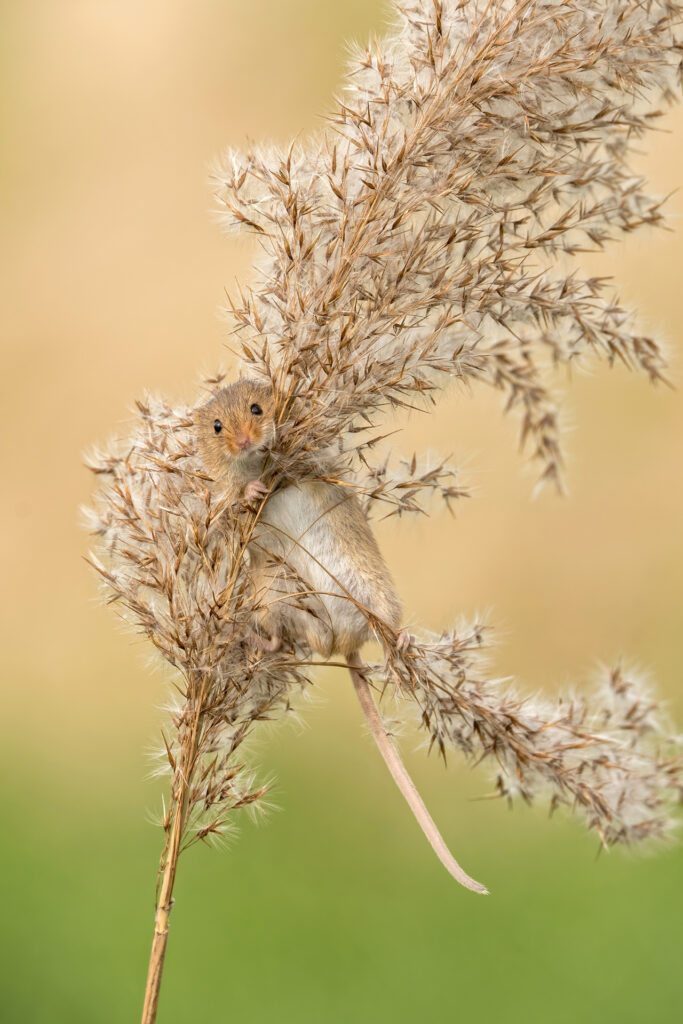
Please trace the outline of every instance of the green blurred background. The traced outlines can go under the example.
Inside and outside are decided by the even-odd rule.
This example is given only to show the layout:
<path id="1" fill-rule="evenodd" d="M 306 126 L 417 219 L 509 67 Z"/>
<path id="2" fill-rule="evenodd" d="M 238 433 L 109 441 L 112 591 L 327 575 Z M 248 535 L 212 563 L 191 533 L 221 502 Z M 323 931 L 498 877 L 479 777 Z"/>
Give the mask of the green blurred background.
<path id="1" fill-rule="evenodd" d="M 112 1022 L 138 1019 L 153 921 L 154 882 L 162 834 L 148 820 L 159 808 L 163 786 L 148 778 L 150 748 L 157 743 L 169 678 L 149 666 L 147 645 L 130 637 L 98 602 L 76 509 L 92 491 L 80 454 L 91 442 L 125 432 L 133 400 L 148 386 L 178 397 L 194 396 L 198 372 L 230 365 L 217 312 L 225 285 L 247 277 L 256 251 L 247 240 L 222 238 L 208 213 L 207 164 L 225 145 L 268 138 L 282 143 L 317 128 L 341 79 L 347 40 L 383 30 L 387 8 L 375 1 L 267 0 L 261 3 L 107 0 L 9 0 L 1 5 L 3 316 L 0 540 L 3 660 L 0 735 L 0 1016 L 5 1022 Z M 615 851 L 596 860 L 596 844 L 575 821 L 473 798 L 489 791 L 489 779 L 453 756 L 447 773 L 408 730 L 402 749 L 422 791 L 463 865 L 491 887 L 487 900 L 463 891 L 447 876 L 420 835 L 365 734 L 347 678 L 330 672 L 320 677 L 304 728 L 267 727 L 254 747 L 263 771 L 276 777 L 276 811 L 257 829 L 246 819 L 228 850 L 195 849 L 181 860 L 159 1021 L 413 1022 L 418 1019 L 535 1022 L 672 1021 L 681 1011 L 683 856 L 676 845 L 644 854 Z M 570 495 L 530 500 L 532 482 L 516 452 L 516 423 L 501 418 L 498 395 L 447 395 L 435 416 L 410 420 L 399 444 L 457 456 L 477 494 L 451 518 L 383 523 L 379 531 L 413 624 L 438 628 L 484 609 L 498 629 L 495 671 L 515 674 L 526 689 L 551 691 L 591 678 L 599 661 L 625 656 L 648 668 L 677 719 L 683 722 L 681 596 L 683 581 L 683 401 L 680 391 L 654 389 L 625 371 L 598 369 L 566 383 Z M 622 297 L 640 308 L 644 326 L 671 345 L 679 387 L 682 231 L 636 237 L 595 261 L 601 273 L 617 275 Z M 660 194 L 681 186 L 683 115 L 678 108 L 649 142 L 641 163 Z"/>

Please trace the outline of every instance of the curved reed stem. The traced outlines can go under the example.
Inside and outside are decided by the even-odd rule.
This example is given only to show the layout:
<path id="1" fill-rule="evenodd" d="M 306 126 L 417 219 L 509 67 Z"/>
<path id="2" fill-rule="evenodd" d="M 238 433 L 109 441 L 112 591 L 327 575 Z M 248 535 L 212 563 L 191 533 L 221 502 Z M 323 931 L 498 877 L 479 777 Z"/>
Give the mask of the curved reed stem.
<path id="1" fill-rule="evenodd" d="M 186 735 L 181 756 L 177 765 L 172 793 L 172 823 L 162 855 L 160 868 L 161 880 L 157 902 L 154 931 L 142 1015 L 142 1024 L 155 1024 L 168 935 L 170 914 L 173 904 L 173 889 L 187 816 L 190 787 L 197 758 L 201 719 L 207 686 L 205 677 L 197 700 L 191 727 Z"/>
<path id="2" fill-rule="evenodd" d="M 142 1015 L 142 1024 L 155 1024 L 169 928 L 170 913 L 173 903 L 173 890 L 183 829 L 183 820 L 187 802 L 187 782 L 183 786 L 182 802 L 177 805 L 170 837 L 163 865 L 161 885 L 155 918 L 155 924 Z"/>

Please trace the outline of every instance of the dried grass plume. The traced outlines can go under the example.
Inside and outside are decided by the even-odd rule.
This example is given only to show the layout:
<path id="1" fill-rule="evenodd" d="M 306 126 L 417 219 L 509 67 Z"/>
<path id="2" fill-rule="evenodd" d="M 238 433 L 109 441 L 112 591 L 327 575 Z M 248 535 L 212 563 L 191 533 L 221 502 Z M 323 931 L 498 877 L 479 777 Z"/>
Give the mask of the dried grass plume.
<path id="1" fill-rule="evenodd" d="M 455 501 L 463 492 L 454 468 L 420 459 L 396 464 L 378 452 L 393 411 L 405 405 L 426 406 L 449 381 L 497 388 L 520 421 L 520 436 L 544 483 L 562 484 L 562 452 L 554 385 L 557 368 L 594 359 L 622 362 L 655 382 L 665 378 L 665 362 L 656 340 L 642 334 L 605 279 L 582 276 L 576 256 L 663 218 L 662 201 L 631 168 L 633 149 L 679 94 L 681 57 L 681 5 L 663 0 L 411 0 L 396 7 L 392 32 L 353 56 L 344 91 L 325 133 L 303 144 L 225 153 L 213 172 L 218 215 L 224 226 L 256 234 L 263 250 L 255 277 L 229 304 L 243 375 L 273 388 L 276 429 L 262 468 L 267 494 L 308 481 L 348 488 L 368 516 L 376 507 L 401 514 L 422 511 L 429 496 Z M 250 573 L 250 555 L 268 499 L 242 503 L 217 489 L 197 451 L 195 404 L 173 409 L 161 399 L 144 399 L 131 440 L 92 459 L 101 483 L 90 518 L 98 542 L 93 561 L 112 599 L 176 670 L 180 701 L 163 736 L 172 786 L 167 808 L 155 940 L 144 1020 L 154 1019 L 179 850 L 222 831 L 234 811 L 261 798 L 239 748 L 258 722 L 288 713 L 298 693 L 309 684 L 313 653 L 300 636 L 285 633 L 278 651 L 253 643 L 264 606 Z M 366 682 L 399 695 L 440 750 L 456 747 L 470 759 L 490 761 L 500 795 L 533 799 L 540 791 L 578 811 L 606 845 L 665 833 L 681 784 L 675 744 L 658 717 L 656 702 L 619 669 L 608 670 L 597 694 L 554 702 L 521 697 L 486 675 L 478 657 L 483 635 L 480 626 L 403 646 L 397 631 L 369 608 L 368 623 L 387 656 L 362 670 Z M 308 581 L 299 578 L 286 600 L 303 600 Z"/>

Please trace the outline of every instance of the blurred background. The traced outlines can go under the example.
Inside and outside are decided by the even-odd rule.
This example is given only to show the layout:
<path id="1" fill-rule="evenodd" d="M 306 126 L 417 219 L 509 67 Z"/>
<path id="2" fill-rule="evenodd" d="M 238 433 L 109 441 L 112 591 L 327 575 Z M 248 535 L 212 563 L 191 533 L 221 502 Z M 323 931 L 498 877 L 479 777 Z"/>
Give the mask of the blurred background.
<path id="1" fill-rule="evenodd" d="M 93 487 L 81 453 L 96 441 L 126 432 L 133 402 L 147 387 L 177 398 L 194 396 L 199 372 L 231 367 L 217 309 L 236 276 L 245 281 L 256 253 L 249 241 L 222 237 L 209 215 L 208 162 L 226 145 L 267 138 L 282 143 L 318 128 L 339 84 L 349 38 L 363 40 L 386 24 L 386 7 L 377 0 L 265 0 L 261 3 L 167 0 L 9 0 L 0 6 L 2 154 L 0 193 L 3 214 L 0 541 L 2 556 L 2 713 L 0 723 L 0 1005 L 6 1022 L 119 1022 L 139 1019 L 153 921 L 155 876 L 162 837 L 149 818 L 159 810 L 163 785 L 149 778 L 149 751 L 158 741 L 168 677 L 149 666 L 147 645 L 123 632 L 112 611 L 99 605 L 77 513 Z M 194 849 L 181 860 L 159 1017 L 166 1024 L 197 1019 L 298 1022 L 462 1020 L 671 1022 L 681 1007 L 683 856 L 676 844 L 645 854 L 615 851 L 596 859 L 596 840 L 570 819 L 474 798 L 490 791 L 486 771 L 471 772 L 453 755 L 447 773 L 408 730 L 402 744 L 408 765 L 460 861 L 493 891 L 485 900 L 458 888 L 431 854 L 368 739 L 347 678 L 329 671 L 320 677 L 304 728 L 268 727 L 255 746 L 264 773 L 276 777 L 275 810 L 258 829 L 246 818 L 229 850 Z M 622 298 L 640 309 L 644 327 L 671 345 L 676 390 L 656 389 L 625 371 L 600 369 L 565 382 L 569 495 L 531 498 L 533 482 L 517 453 L 516 422 L 501 418 L 499 395 L 450 393 L 433 416 L 410 419 L 399 444 L 457 456 L 476 495 L 450 517 L 382 523 L 378 531 L 414 627 L 446 628 L 457 616 L 486 611 L 498 634 L 494 670 L 517 676 L 524 689 L 552 691 L 591 680 L 599 663 L 622 657 L 647 669 L 679 722 L 683 722 L 681 601 L 683 585 L 683 405 L 679 357 L 683 229 L 633 238 L 598 259 L 600 273 L 616 275 Z M 640 164 L 659 194 L 681 187 L 683 112 L 678 108 L 649 140 Z M 683 199 L 668 203 L 674 230 Z"/>

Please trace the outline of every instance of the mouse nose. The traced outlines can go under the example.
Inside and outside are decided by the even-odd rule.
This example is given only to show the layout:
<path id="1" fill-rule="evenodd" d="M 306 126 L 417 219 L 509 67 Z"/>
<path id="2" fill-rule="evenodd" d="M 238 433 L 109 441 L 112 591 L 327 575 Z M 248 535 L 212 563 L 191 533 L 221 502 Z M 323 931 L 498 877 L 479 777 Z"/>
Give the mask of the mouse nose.
<path id="1" fill-rule="evenodd" d="M 238 448 L 242 450 L 246 449 L 250 444 L 250 438 L 248 434 L 244 433 L 239 433 L 235 438 L 235 442 Z"/>

